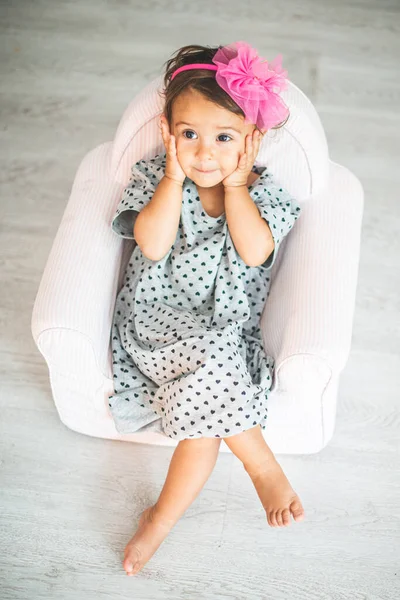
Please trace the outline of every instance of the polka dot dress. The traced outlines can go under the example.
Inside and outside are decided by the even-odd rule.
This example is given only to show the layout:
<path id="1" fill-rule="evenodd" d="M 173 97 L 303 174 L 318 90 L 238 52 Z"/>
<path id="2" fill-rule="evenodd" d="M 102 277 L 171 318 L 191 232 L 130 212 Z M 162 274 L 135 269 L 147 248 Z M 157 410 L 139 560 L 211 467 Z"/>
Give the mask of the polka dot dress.
<path id="1" fill-rule="evenodd" d="M 204 211 L 194 182 L 187 177 L 184 182 L 181 216 L 175 241 L 167 255 L 157 262 L 147 259 L 136 244 L 125 272 L 123 286 L 117 296 L 111 336 L 113 364 L 114 394 L 109 397 L 109 407 L 117 429 L 121 433 L 142 432 L 146 430 L 161 432 L 176 440 L 204 437 L 229 437 L 260 424 L 262 428 L 266 428 L 268 396 L 272 382 L 273 358 L 265 355 L 259 323 L 269 290 L 269 271 L 273 265 L 281 242 L 299 216 L 300 208 L 289 193 L 274 183 L 272 176 L 264 167 L 252 167 L 259 177 L 248 189 L 263 218 L 268 221 L 275 243 L 275 250 L 263 265 L 256 267 L 247 266 L 236 251 L 229 232 L 225 216 L 211 217 Z M 132 177 L 123 194 L 112 222 L 113 231 L 121 237 L 133 239 L 133 227 L 137 214 L 150 200 L 165 171 L 166 158 L 165 153 L 147 161 L 138 161 L 132 168 Z"/>

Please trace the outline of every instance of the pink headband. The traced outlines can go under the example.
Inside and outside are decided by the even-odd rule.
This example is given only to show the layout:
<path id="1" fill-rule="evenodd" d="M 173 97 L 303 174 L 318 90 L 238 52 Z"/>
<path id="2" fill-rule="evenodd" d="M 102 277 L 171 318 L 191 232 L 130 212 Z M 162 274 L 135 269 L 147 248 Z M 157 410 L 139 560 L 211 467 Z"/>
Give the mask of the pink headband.
<path id="1" fill-rule="evenodd" d="M 282 55 L 278 55 L 268 66 L 268 60 L 261 60 L 255 49 L 245 42 L 239 41 L 218 50 L 212 60 L 216 65 L 205 63 L 196 63 L 183 66 L 174 71 L 171 81 L 181 72 L 191 69 L 207 69 L 216 71 L 215 79 L 219 85 L 235 101 L 245 114 L 246 122 L 255 124 L 261 130 L 266 130 L 284 121 L 289 113 L 289 109 L 278 94 L 287 88 L 287 72 L 282 69 Z"/>
<path id="2" fill-rule="evenodd" d="M 196 64 L 191 64 L 183 66 L 174 71 L 173 76 L 172 74 L 171 81 L 172 81 L 178 73 L 188 70 L 193 69 L 204 69 L 215 70 L 215 72 L 218 68 L 217 66 L 208 64 L 209 63 L 194 63 Z"/>

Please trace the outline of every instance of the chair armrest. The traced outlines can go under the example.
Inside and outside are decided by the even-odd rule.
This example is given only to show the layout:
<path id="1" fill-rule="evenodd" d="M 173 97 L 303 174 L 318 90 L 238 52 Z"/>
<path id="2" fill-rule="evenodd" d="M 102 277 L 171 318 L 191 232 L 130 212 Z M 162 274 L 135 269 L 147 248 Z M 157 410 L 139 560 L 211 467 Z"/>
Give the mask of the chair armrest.
<path id="1" fill-rule="evenodd" d="M 66 352 L 65 344 L 56 343 L 63 332 L 70 341 L 79 337 L 78 346 L 85 339 L 92 347 L 98 370 L 105 376 L 109 376 L 109 341 L 123 249 L 123 240 L 118 238 L 111 230 L 110 223 L 122 191 L 122 184 L 111 179 L 109 168 L 112 145 L 111 141 L 87 153 L 77 172 L 69 199 L 44 270 L 34 305 L 31 323 L 32 332 L 35 342 L 47 361 L 60 371 L 80 376 L 84 374 L 85 366 L 79 358 L 80 352 L 74 352 L 74 343 L 70 344 L 71 352 Z M 55 335 L 48 335 L 51 329 Z"/>
<path id="2" fill-rule="evenodd" d="M 322 359 L 334 373 L 340 372 L 345 365 L 350 351 L 360 250 L 360 240 L 364 198 L 363 189 L 358 179 L 346 168 L 330 161 L 329 178 L 325 190 L 303 203 L 301 215 L 292 231 L 284 241 L 285 245 L 272 270 L 270 291 L 261 319 L 261 327 L 266 353 L 275 358 L 275 371 L 278 378 L 280 368 L 288 359 L 297 355 L 313 355 Z M 288 377 L 286 381 L 297 381 Z"/>

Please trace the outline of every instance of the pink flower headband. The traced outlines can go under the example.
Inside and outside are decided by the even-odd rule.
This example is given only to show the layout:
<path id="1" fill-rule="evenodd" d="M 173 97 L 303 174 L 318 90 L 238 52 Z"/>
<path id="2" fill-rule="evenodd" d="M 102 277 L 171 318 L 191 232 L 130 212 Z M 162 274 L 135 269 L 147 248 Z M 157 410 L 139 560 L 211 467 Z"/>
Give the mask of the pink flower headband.
<path id="1" fill-rule="evenodd" d="M 216 71 L 215 79 L 221 88 L 232 97 L 245 114 L 245 122 L 254 124 L 261 130 L 266 130 L 284 121 L 289 113 L 289 109 L 278 94 L 287 88 L 287 72 L 282 69 L 282 55 L 278 55 L 268 66 L 268 60 L 261 60 L 255 49 L 245 42 L 239 41 L 218 50 L 213 58 L 214 65 L 206 63 L 196 63 L 182 66 L 173 72 L 171 82 L 178 73 L 191 69 L 207 69 Z"/>

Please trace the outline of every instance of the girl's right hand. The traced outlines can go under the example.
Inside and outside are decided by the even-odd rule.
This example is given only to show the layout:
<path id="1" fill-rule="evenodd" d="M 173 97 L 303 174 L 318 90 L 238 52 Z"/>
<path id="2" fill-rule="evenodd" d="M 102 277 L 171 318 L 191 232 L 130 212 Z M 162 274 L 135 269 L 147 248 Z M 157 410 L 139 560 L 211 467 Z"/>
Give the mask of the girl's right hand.
<path id="1" fill-rule="evenodd" d="M 170 134 L 169 126 L 167 120 L 163 114 L 160 117 L 161 132 L 166 151 L 166 161 L 165 176 L 183 185 L 186 176 L 180 165 L 177 157 L 175 136 Z"/>

